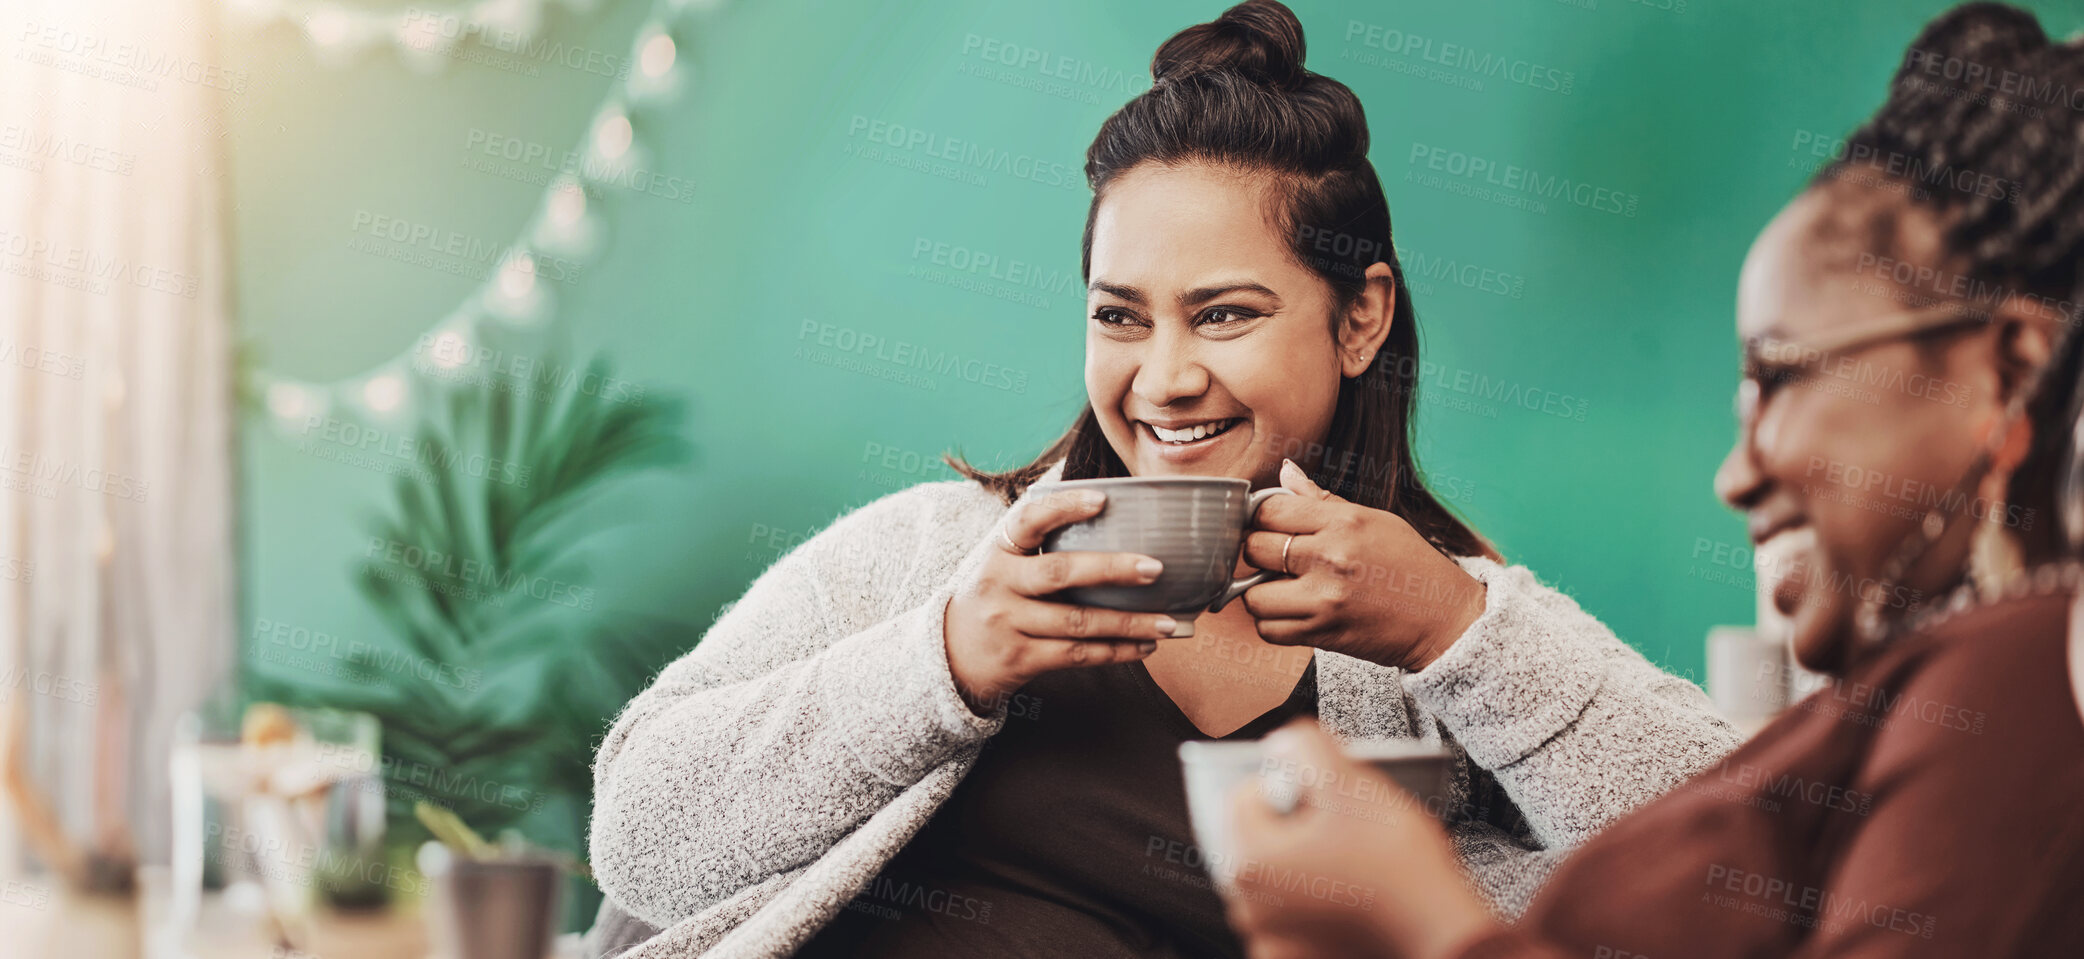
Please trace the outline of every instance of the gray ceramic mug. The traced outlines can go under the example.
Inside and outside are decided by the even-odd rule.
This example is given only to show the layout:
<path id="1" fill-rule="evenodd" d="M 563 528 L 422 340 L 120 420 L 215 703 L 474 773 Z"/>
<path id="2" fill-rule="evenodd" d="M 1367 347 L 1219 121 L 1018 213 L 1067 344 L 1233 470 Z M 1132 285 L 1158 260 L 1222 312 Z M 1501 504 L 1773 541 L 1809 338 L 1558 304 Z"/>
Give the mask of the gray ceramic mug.
<path id="1" fill-rule="evenodd" d="M 1278 486 L 1252 492 L 1248 480 L 1224 477 L 1179 476 L 1102 478 L 1038 484 L 1031 495 L 1037 498 L 1063 490 L 1095 489 L 1106 494 L 1106 501 L 1097 515 L 1050 531 L 1041 542 L 1040 552 L 1075 551 L 1127 552 L 1153 556 L 1165 565 L 1158 579 L 1150 584 L 1076 587 L 1061 592 L 1063 602 L 1125 611 L 1167 613 L 1179 623 L 1172 636 L 1193 636 L 1195 618 L 1203 612 L 1217 612 L 1250 587 L 1284 574 L 1265 570 L 1234 581 L 1232 575 L 1248 525 L 1268 497 L 1289 492 Z"/>

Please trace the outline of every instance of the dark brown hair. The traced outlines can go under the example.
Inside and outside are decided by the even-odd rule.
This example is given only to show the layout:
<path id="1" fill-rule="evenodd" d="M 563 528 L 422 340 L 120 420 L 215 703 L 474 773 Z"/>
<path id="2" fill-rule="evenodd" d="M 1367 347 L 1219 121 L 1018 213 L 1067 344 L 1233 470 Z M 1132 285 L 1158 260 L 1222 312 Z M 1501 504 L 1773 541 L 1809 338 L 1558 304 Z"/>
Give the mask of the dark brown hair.
<path id="1" fill-rule="evenodd" d="M 1268 222 L 1289 240 L 1293 258 L 1330 284 L 1336 305 L 1329 321 L 1335 326 L 1366 289 L 1365 269 L 1375 261 L 1389 264 L 1397 296 L 1387 340 L 1366 372 L 1342 381 L 1313 481 L 1354 503 L 1395 512 L 1444 554 L 1498 556 L 1491 546 L 1428 491 L 1413 459 L 1411 433 L 1420 366 L 1414 308 L 1394 249 L 1388 205 L 1367 154 L 1369 136 L 1362 104 L 1347 86 L 1303 68 L 1305 45 L 1301 26 L 1289 8 L 1272 0 L 1250 0 L 1229 9 L 1214 21 L 1187 28 L 1161 44 L 1152 61 L 1153 86 L 1107 118 L 1087 152 L 1085 174 L 1094 194 L 1083 237 L 1081 277 L 1089 281 L 1094 218 L 1111 182 L 1139 164 L 1211 163 L 1240 171 L 1267 185 Z M 1070 428 L 1028 465 L 999 473 L 978 470 L 954 454 L 943 456 L 950 466 L 1010 503 L 1059 459 L 1065 460 L 1064 480 L 1130 475 L 1104 435 L 1089 401 Z"/>
<path id="2" fill-rule="evenodd" d="M 1969 3 L 1932 20 L 1909 46 L 1884 104 L 1849 137 L 1842 157 L 1818 171 L 1812 186 L 1873 181 L 1872 172 L 1887 171 L 1913 206 L 1932 212 L 1943 226 L 1942 245 L 1950 267 L 1982 289 L 2043 297 L 2061 316 L 2057 349 L 2025 411 L 2034 431 L 2030 451 L 2010 479 L 2007 500 L 2031 509 L 2039 521 L 2015 530 L 2028 562 L 2050 560 L 2063 549 L 2056 485 L 2069 459 L 2084 337 L 2075 334 L 2084 294 L 2084 103 L 2084 48 L 2052 42 L 2031 13 L 1998 3 Z M 1880 202 L 1865 229 L 1884 249 L 1897 245 L 1898 206 Z M 1975 189 L 1954 186 L 1973 180 Z"/>

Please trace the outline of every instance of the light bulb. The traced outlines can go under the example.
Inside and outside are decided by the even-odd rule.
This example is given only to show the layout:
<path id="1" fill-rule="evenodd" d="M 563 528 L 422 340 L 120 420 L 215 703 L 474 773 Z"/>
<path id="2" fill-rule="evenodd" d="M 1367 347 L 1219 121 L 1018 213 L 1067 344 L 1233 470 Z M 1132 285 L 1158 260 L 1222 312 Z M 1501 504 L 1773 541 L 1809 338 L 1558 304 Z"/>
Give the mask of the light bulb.
<path id="1" fill-rule="evenodd" d="M 594 135 L 596 151 L 604 158 L 610 160 L 618 159 L 627 153 L 633 142 L 633 130 L 628 117 L 618 109 L 602 117 L 595 126 Z"/>
<path id="2" fill-rule="evenodd" d="M 405 385 L 401 377 L 393 373 L 385 373 L 372 378 L 363 386 L 361 393 L 363 401 L 372 411 L 383 413 L 397 409 L 404 399 Z"/>
<path id="3" fill-rule="evenodd" d="M 309 393 L 303 386 L 287 383 L 275 383 L 268 387 L 266 395 L 267 406 L 274 415 L 285 421 L 299 422 L 312 412 L 314 404 Z"/>
<path id="4" fill-rule="evenodd" d="M 468 342 L 458 331 L 449 330 L 437 335 L 429 347 L 434 365 L 443 369 L 456 369 L 465 363 L 470 351 Z"/>
<path id="5" fill-rule="evenodd" d="M 499 290 L 507 297 L 513 300 L 523 300 L 533 289 L 536 282 L 536 266 L 534 258 L 528 252 L 522 251 L 512 256 L 502 267 L 499 278 Z"/>
<path id="6" fill-rule="evenodd" d="M 587 202 L 584 189 L 576 180 L 565 177 L 552 187 L 548 201 L 548 211 L 551 221 L 560 227 L 568 229 L 580 222 L 586 214 Z"/>
<path id="7" fill-rule="evenodd" d="M 660 32 L 649 39 L 642 47 L 639 58 L 640 68 L 643 74 L 654 79 L 662 77 L 671 70 L 676 58 L 677 50 L 672 37 L 664 32 Z"/>

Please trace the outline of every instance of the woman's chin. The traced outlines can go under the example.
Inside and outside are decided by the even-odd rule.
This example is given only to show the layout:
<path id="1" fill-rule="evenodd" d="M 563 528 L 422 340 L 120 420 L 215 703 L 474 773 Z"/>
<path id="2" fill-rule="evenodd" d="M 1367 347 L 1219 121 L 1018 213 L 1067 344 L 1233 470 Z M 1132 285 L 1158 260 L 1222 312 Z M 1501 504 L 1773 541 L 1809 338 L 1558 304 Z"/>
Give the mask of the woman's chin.
<path id="1" fill-rule="evenodd" d="M 1857 603 L 1845 602 L 1839 593 L 1822 590 L 1803 590 L 1790 618 L 1790 650 L 1796 663 L 1813 672 L 1838 675 L 1846 664 L 1846 655 L 1851 644 Z"/>

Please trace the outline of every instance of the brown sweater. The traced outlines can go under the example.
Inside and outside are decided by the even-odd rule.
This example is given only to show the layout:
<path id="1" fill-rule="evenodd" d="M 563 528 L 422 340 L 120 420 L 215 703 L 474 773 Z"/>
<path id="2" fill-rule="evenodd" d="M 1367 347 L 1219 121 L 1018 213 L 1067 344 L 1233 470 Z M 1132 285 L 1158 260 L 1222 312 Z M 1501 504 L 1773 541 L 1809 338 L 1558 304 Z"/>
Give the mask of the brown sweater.
<path id="1" fill-rule="evenodd" d="M 1836 683 L 1798 704 L 1720 764 L 1610 828 L 1564 863 L 1517 926 L 1471 943 L 1460 959 L 1716 959 L 1720 957 L 2084 957 L 2084 724 L 2071 691 L 2066 660 L 2067 594 L 2022 599 L 1967 612 L 1880 651 Z"/>

